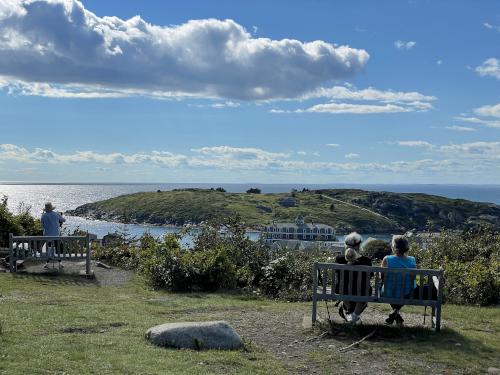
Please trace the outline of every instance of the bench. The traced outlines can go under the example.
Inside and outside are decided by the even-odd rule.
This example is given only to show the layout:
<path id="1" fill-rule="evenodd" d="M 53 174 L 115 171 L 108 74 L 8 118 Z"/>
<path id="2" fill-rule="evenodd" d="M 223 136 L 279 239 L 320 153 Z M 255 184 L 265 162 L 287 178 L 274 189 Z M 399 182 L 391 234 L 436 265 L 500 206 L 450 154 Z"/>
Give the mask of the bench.
<path id="1" fill-rule="evenodd" d="M 9 233 L 9 267 L 11 272 L 17 272 L 17 261 L 30 259 L 41 260 L 76 260 L 85 259 L 86 263 L 85 276 L 92 276 L 92 271 L 90 267 L 91 241 L 91 235 L 81 236 L 15 236 Z"/>
<path id="2" fill-rule="evenodd" d="M 315 262 L 313 268 L 313 293 L 312 324 L 317 320 L 317 301 L 347 301 L 373 303 L 381 303 L 407 305 L 428 306 L 432 308 L 432 314 L 431 323 L 437 332 L 441 328 L 441 310 L 443 291 L 443 270 L 396 268 L 390 268 L 371 266 L 356 266 L 332 263 Z M 410 276 L 411 283 L 417 282 L 417 287 L 410 297 L 404 298 L 403 293 L 398 297 L 384 297 L 381 293 L 381 287 L 388 274 L 392 274 L 393 282 L 392 296 L 396 295 L 396 287 L 399 286 L 400 290 L 405 290 L 406 275 Z M 344 275 L 348 275 L 348 285 L 344 285 Z M 362 292 L 353 294 L 353 289 Z M 433 296 L 433 286 L 437 292 Z M 356 274 L 356 281 L 352 278 Z M 366 285 L 362 285 L 363 279 Z"/>

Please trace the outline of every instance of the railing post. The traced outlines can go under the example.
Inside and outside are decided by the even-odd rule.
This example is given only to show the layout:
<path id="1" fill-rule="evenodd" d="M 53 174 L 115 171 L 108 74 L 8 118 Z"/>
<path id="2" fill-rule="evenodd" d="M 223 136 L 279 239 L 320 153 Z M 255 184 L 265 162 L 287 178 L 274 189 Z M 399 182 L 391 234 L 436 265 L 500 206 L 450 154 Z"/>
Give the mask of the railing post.
<path id="1" fill-rule="evenodd" d="M 14 257 L 13 238 L 13 234 L 11 233 L 9 233 L 9 268 L 11 273 L 15 271 L 15 261 Z"/>
<path id="2" fill-rule="evenodd" d="M 317 315 L 317 295 L 316 297 L 318 280 L 317 274 L 318 270 L 318 263 L 314 261 L 313 270 L 313 284 L 312 297 L 313 301 L 312 316 L 312 322 L 313 326 L 316 321 Z"/>
<path id="3" fill-rule="evenodd" d="M 89 276 L 90 276 L 91 272 L 90 265 L 91 245 L 90 238 L 90 233 L 87 232 L 86 247 L 87 245 L 86 252 L 86 275 Z"/>

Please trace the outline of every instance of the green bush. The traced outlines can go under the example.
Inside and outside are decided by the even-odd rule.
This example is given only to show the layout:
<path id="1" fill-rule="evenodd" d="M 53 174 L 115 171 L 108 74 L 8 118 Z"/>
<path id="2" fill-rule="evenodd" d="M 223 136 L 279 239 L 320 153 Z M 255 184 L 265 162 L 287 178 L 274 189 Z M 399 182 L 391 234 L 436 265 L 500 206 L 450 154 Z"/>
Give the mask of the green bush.
<path id="1" fill-rule="evenodd" d="M 373 260 L 383 260 L 384 256 L 391 255 L 392 252 L 390 244 L 382 240 L 375 239 L 367 241 L 365 245 L 363 246 L 361 251 L 363 255 L 367 256 Z"/>
<path id="2" fill-rule="evenodd" d="M 262 293 L 270 297 L 284 299 L 292 301 L 307 300 L 311 300 L 313 280 L 312 266 L 315 261 L 334 261 L 330 258 L 333 254 L 319 251 L 282 250 L 274 258 L 264 269 L 264 276 L 260 282 L 260 286 Z"/>
<path id="3" fill-rule="evenodd" d="M 30 207 L 21 204 L 18 209 L 18 213 L 14 214 L 9 211 L 7 207 L 7 197 L 4 196 L 0 201 L 0 247 L 7 247 L 9 242 L 9 233 L 16 235 L 42 235 L 42 230 L 40 221 L 34 218 L 30 213 Z"/>
<path id="4" fill-rule="evenodd" d="M 462 304 L 494 305 L 499 303 L 500 289 L 500 233 L 492 227 L 480 226 L 463 232 L 451 231 L 443 231 L 441 235 L 430 242 L 425 250 L 421 250 L 414 242 L 411 247 L 410 254 L 415 256 L 420 268 L 436 269 L 443 266 L 445 280 L 444 297 L 447 302 Z"/>

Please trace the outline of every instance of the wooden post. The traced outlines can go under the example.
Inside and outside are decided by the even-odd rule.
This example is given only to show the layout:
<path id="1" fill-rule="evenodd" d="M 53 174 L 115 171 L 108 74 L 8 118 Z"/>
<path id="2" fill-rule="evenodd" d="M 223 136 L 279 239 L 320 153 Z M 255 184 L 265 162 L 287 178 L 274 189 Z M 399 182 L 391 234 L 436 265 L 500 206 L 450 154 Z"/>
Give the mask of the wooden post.
<path id="1" fill-rule="evenodd" d="M 13 238 L 13 234 L 11 233 L 9 233 L 9 268 L 11 273 L 14 272 L 15 272 L 15 261 L 14 257 Z"/>
<path id="2" fill-rule="evenodd" d="M 86 275 L 89 276 L 91 275 L 90 263 L 91 249 L 90 235 L 87 231 L 86 247 L 87 245 L 86 252 Z"/>
<path id="3" fill-rule="evenodd" d="M 312 316 L 312 322 L 313 326 L 316 321 L 317 315 L 317 295 L 316 297 L 318 280 L 317 275 L 318 268 L 317 267 L 317 262 L 314 262 L 313 269 L 313 286 L 312 297 L 313 301 Z"/>

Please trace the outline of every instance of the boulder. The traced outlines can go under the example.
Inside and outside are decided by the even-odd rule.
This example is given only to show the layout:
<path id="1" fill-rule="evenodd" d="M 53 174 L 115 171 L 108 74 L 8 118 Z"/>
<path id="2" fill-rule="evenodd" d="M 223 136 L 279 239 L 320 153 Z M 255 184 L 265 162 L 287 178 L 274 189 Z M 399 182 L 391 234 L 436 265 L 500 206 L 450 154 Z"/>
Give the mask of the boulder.
<path id="1" fill-rule="evenodd" d="M 207 322 L 197 322 L 169 323 L 156 326 L 149 329 L 146 333 L 146 339 L 155 345 L 165 347 L 194 349 L 198 350 L 203 349 L 217 349 L 230 350 L 242 348 L 244 344 L 241 338 L 227 322 L 223 321 L 209 321 Z"/>

